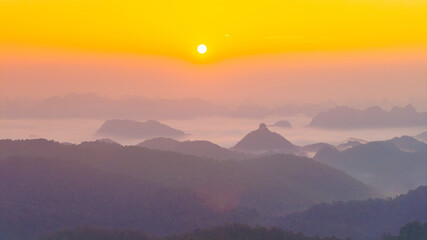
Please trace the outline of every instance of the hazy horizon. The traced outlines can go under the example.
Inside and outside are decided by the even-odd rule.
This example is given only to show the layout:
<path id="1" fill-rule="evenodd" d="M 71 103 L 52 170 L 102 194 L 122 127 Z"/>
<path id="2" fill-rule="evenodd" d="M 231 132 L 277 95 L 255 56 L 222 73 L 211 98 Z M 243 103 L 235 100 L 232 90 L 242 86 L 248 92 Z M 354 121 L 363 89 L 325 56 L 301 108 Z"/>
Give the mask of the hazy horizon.
<path id="1" fill-rule="evenodd" d="M 0 0 L 0 240 L 327 240 L 425 240 L 427 235 L 427 0 L 203 0 L 158 1 L 140 0 Z"/>
<path id="2" fill-rule="evenodd" d="M 221 104 L 244 102 L 249 99 L 260 104 L 276 105 L 281 103 L 298 102 L 320 102 L 335 101 L 344 105 L 350 100 L 379 102 L 384 99 L 388 99 L 396 105 L 410 103 L 425 108 L 425 89 L 427 89 L 427 54 L 423 54 L 425 50 L 392 50 L 328 53 L 307 53 L 273 54 L 241 57 L 208 64 L 196 64 L 177 59 L 155 56 L 139 56 L 132 54 L 104 54 L 85 52 L 69 52 L 61 50 L 34 51 L 26 48 L 11 50 L 6 48 L 0 55 L 0 63 L 3 67 L 1 80 L 4 87 L 0 89 L 2 98 L 45 98 L 56 95 L 65 95 L 71 93 L 93 93 L 114 98 L 126 95 L 153 98 L 199 98 Z"/>

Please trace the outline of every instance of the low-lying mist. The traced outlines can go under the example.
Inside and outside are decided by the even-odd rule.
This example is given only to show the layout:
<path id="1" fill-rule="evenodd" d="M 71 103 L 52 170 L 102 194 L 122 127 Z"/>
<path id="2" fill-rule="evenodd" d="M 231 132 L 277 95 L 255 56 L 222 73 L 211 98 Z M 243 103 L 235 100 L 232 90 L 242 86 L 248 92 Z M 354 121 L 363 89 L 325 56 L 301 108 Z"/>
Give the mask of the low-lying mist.
<path id="1" fill-rule="evenodd" d="M 295 116 L 291 117 L 272 117 L 260 119 L 235 118 L 219 117 L 208 117 L 180 120 L 165 120 L 161 121 L 169 126 L 183 131 L 189 135 L 181 140 L 207 140 L 227 148 L 232 146 L 238 142 L 245 134 L 257 128 L 260 123 L 265 123 L 270 125 L 280 120 L 288 120 L 291 124 L 293 128 L 285 128 L 268 126 L 274 131 L 282 135 L 295 144 L 300 145 L 306 145 L 314 143 L 323 142 L 329 143 L 335 145 L 341 143 L 350 137 L 358 138 L 370 141 L 382 140 L 404 135 L 415 136 L 426 129 L 422 127 L 392 128 L 368 129 L 349 129 L 329 130 L 307 127 L 311 120 L 311 118 L 303 116 Z M 0 135 L 0 139 L 27 139 L 42 138 L 54 140 L 62 142 L 79 143 L 83 141 L 90 141 L 102 138 L 94 134 L 100 128 L 104 121 L 99 119 L 0 119 L 1 128 Z M 128 145 L 137 144 L 146 139 L 127 139 L 110 137 L 111 139 L 121 144 Z M 145 119 L 134 119 L 140 121 L 145 121 Z"/>

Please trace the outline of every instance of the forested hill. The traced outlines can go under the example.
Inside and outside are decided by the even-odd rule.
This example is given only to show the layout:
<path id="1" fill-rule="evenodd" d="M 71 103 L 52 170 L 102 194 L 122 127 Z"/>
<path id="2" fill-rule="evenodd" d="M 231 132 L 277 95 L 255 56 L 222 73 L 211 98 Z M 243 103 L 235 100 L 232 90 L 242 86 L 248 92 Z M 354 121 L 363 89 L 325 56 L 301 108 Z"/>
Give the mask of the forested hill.
<path id="1" fill-rule="evenodd" d="M 287 229 L 295 231 L 300 231 L 309 234 L 328 236 L 334 235 L 342 238 L 350 236 L 355 240 L 379 239 L 383 233 L 388 232 L 394 234 L 398 232 L 400 227 L 411 221 L 427 221 L 427 186 L 422 186 L 405 194 L 394 198 L 384 199 L 375 199 L 360 201 L 351 201 L 346 203 L 338 202 L 331 204 L 322 204 L 314 206 L 305 211 L 287 216 L 279 225 Z"/>
<path id="2" fill-rule="evenodd" d="M 161 151 L 135 146 L 127 146 L 98 142 L 87 142 L 76 145 L 66 145 L 51 141 L 40 139 L 22 141 L 0 140 L 0 160 L 14 156 L 33 158 L 65 159 L 82 162 L 102 171 L 114 173 L 132 177 L 138 181 L 155 183 L 166 187 L 190 189 L 200 196 L 207 207 L 221 211 L 226 211 L 239 207 L 251 208 L 267 214 L 281 215 L 306 208 L 318 203 L 339 200 L 365 199 L 376 194 L 370 187 L 340 171 L 311 159 L 292 155 L 276 155 L 241 161 L 220 161 L 172 152 Z"/>
<path id="3" fill-rule="evenodd" d="M 40 240 L 339 240 L 334 237 L 327 237 L 323 238 L 306 236 L 300 233 L 296 233 L 285 231 L 279 228 L 251 227 L 247 225 L 235 224 L 228 224 L 221 226 L 205 229 L 198 229 L 190 233 L 169 236 L 161 238 L 150 237 L 140 232 L 128 230 L 111 230 L 91 227 L 63 230 L 49 234 L 39 239 Z"/>

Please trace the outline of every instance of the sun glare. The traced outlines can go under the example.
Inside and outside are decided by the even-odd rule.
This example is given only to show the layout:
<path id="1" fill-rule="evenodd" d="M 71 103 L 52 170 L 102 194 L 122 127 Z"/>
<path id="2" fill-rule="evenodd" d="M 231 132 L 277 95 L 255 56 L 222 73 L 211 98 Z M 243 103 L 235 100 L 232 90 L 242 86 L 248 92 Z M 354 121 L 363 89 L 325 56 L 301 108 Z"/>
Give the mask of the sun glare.
<path id="1" fill-rule="evenodd" d="M 202 44 L 201 44 L 197 47 L 197 51 L 201 54 L 202 54 L 206 53 L 207 49 L 206 45 Z"/>

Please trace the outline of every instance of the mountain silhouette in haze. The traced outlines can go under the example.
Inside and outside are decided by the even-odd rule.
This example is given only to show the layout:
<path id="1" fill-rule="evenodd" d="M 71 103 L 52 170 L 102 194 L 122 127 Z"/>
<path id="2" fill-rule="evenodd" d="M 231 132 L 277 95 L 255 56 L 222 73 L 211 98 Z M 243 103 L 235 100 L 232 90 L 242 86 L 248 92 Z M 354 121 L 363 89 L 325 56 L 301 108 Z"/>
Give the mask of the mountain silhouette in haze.
<path id="1" fill-rule="evenodd" d="M 311 235 L 328 236 L 336 236 L 344 239 L 349 236 L 355 240 L 380 239 L 383 233 L 398 233 L 401 226 L 411 221 L 427 221 L 427 186 L 421 186 L 405 194 L 394 198 L 382 199 L 372 199 L 359 201 L 339 202 L 328 204 L 323 204 L 312 206 L 308 210 L 292 214 L 284 218 L 279 225 L 286 229 Z M 406 240 L 411 238 L 402 238 Z"/>
<path id="2" fill-rule="evenodd" d="M 292 128 L 292 126 L 289 121 L 283 120 L 279 120 L 281 121 L 278 121 L 271 125 L 269 126 L 275 127 L 288 128 Z"/>
<path id="3" fill-rule="evenodd" d="M 404 136 L 385 141 L 371 142 L 359 145 L 340 152 L 340 151 L 334 148 L 323 148 L 314 157 L 315 160 L 329 165 L 341 170 L 362 181 L 373 186 L 387 196 L 403 193 L 420 185 L 427 185 L 427 144 L 421 142 L 411 137 Z"/>
<path id="4" fill-rule="evenodd" d="M 313 143 L 315 144 L 311 144 L 304 146 L 300 147 L 301 150 L 310 155 L 311 154 L 312 156 L 319 151 L 324 148 L 334 148 L 336 147 L 332 145 L 327 143 Z"/>
<path id="5" fill-rule="evenodd" d="M 421 133 L 417 135 L 416 134 L 416 138 L 422 141 L 427 143 L 427 131 Z"/>
<path id="6" fill-rule="evenodd" d="M 376 239 L 384 232 L 394 233 L 407 221 L 427 221 L 427 192 L 425 186 L 393 199 L 362 200 L 377 195 L 371 188 L 343 172 L 308 158 L 289 155 L 279 154 L 240 161 L 230 160 L 221 161 L 173 152 L 160 151 L 138 146 L 124 146 L 106 141 L 84 142 L 80 144 L 65 145 L 58 142 L 37 139 L 33 140 L 0 140 L 0 210 L 6 217 L 0 217 L 0 238 L 16 240 L 24 239 L 33 240 L 49 232 L 56 231 L 64 227 L 95 226 L 110 228 L 130 228 L 152 234 L 160 235 L 192 231 L 198 228 L 233 222 L 238 222 L 259 225 L 279 226 L 295 232 L 304 232 L 311 235 L 350 237 L 356 240 Z M 419 149 L 413 142 L 405 138 L 385 141 L 380 144 L 395 146 L 388 156 L 393 156 L 398 152 L 415 155 L 420 153 L 402 151 L 394 144 L 410 145 L 412 150 Z M 369 157 L 380 147 L 370 142 L 338 153 L 347 153 L 368 146 L 364 151 Z M 411 168 L 407 176 L 417 173 Z M 339 202 L 358 199 L 362 201 Z M 414 159 L 404 158 L 410 163 Z M 290 213 L 288 217 L 279 217 Z M 373 167 L 377 167 L 374 160 Z"/>
<path id="7" fill-rule="evenodd" d="M 49 232 L 58 230 L 64 227 L 73 227 L 86 225 L 119 228 L 133 228 L 152 234 L 168 234 L 194 230 L 195 228 L 228 222 L 245 221 L 249 222 L 258 217 L 256 211 L 248 209 L 237 209 L 226 212 L 216 212 L 204 206 L 203 200 L 193 190 L 168 187 L 149 181 L 142 181 L 130 176 L 103 171 L 83 161 L 55 158 L 35 158 L 13 157 L 0 160 L 0 180 L 2 184 L 0 191 L 0 211 L 3 215 L 0 219 L 0 238 L 11 240 L 33 240 Z"/>
<path id="8" fill-rule="evenodd" d="M 87 118 L 110 119 L 122 118 L 139 119 L 187 119 L 196 117 L 213 116 L 227 113 L 226 108 L 214 105 L 204 100 L 195 98 L 175 99 L 151 99 L 143 97 L 123 97 L 119 99 L 114 99 L 100 96 L 93 93 L 72 93 L 64 96 L 55 96 L 40 100 L 33 99 L 28 102 L 23 103 L 17 99 L 16 101 L 0 99 L 0 106 L 1 118 Z"/>
<path id="9" fill-rule="evenodd" d="M 105 97 L 92 93 L 71 93 L 64 96 L 54 96 L 43 99 L 12 99 L 0 98 L 0 118 L 12 119 L 19 118 L 49 118 L 53 119 L 74 118 L 117 119 L 187 119 L 199 117 L 210 117 L 217 116 L 247 118 L 258 118 L 272 115 L 279 116 L 286 116 L 298 114 L 303 114 L 310 117 L 331 107 L 330 104 L 289 104 L 274 108 L 270 108 L 252 103 L 247 103 L 239 106 L 235 109 L 229 111 L 228 106 L 216 105 L 202 99 L 196 98 L 170 99 L 164 99 L 160 98 L 152 99 L 139 96 L 124 96 L 119 99 L 114 99 Z"/>
<path id="10" fill-rule="evenodd" d="M 172 151 L 192 155 L 202 157 L 206 157 L 214 159 L 224 160 L 229 159 L 244 159 L 253 158 L 257 156 L 252 154 L 234 151 L 227 149 L 208 141 L 204 140 L 183 141 L 179 141 L 169 138 L 165 138 L 161 137 L 147 140 L 137 145 L 149 148 L 154 149 L 166 151 Z"/>
<path id="11" fill-rule="evenodd" d="M 247 100 L 247 101 L 237 106 L 237 108 L 227 113 L 227 116 L 231 117 L 244 118 L 260 118 L 268 116 L 289 116 L 301 114 L 307 116 L 312 117 L 321 111 L 325 111 L 337 104 L 326 103 L 306 104 L 285 104 L 280 106 L 274 107 L 269 107 L 260 105 L 256 103 L 251 100 Z"/>
<path id="12" fill-rule="evenodd" d="M 364 110 L 359 110 L 354 108 L 343 106 L 337 107 L 318 114 L 314 117 L 309 125 L 310 127 L 314 127 L 332 129 L 344 129 L 367 128 L 401 127 L 427 126 L 427 112 L 418 113 L 412 105 L 408 105 L 404 107 L 394 107 L 389 111 L 385 111 L 377 106 L 368 108 Z"/>
<path id="13" fill-rule="evenodd" d="M 184 132 L 170 127 L 157 121 L 149 120 L 144 122 L 140 122 L 131 120 L 121 120 L 115 119 L 113 120 L 108 120 L 103 123 L 101 127 L 97 130 L 96 135 L 120 138 L 137 139 L 143 139 L 157 137 L 173 137 L 177 138 L 187 136 Z"/>
<path id="14" fill-rule="evenodd" d="M 388 140 L 388 142 L 391 142 L 397 146 L 400 150 L 408 152 L 423 153 L 427 153 L 427 144 L 416 139 L 416 138 L 408 136 L 402 136 L 400 137 L 396 137 L 392 139 Z"/>
<path id="15" fill-rule="evenodd" d="M 102 139 L 97 139 L 96 142 L 106 143 L 113 144 L 120 144 L 115 141 L 109 138 L 100 138 Z"/>
<path id="16" fill-rule="evenodd" d="M 267 127 L 265 123 L 261 123 L 258 129 L 253 131 L 248 134 L 243 138 L 234 146 L 231 149 L 244 152 L 259 153 L 270 152 L 295 153 L 299 152 L 298 146 L 296 146 L 279 134 L 271 131 Z"/>
<path id="17" fill-rule="evenodd" d="M 227 160 L 221 161 L 173 152 L 161 151 L 138 146 L 127 146 L 98 142 L 86 142 L 76 145 L 64 145 L 56 142 L 39 139 L 20 141 L 0 140 L 0 162 L 7 158 L 15 156 L 32 158 L 59 159 L 67 159 L 82 162 L 102 171 L 132 177 L 137 181 L 152 182 L 163 186 L 182 189 L 191 189 L 201 198 L 205 207 L 219 211 L 226 212 L 236 208 L 243 207 L 254 209 L 264 214 L 284 214 L 297 210 L 301 210 L 317 203 L 339 200 L 362 199 L 369 197 L 376 196 L 376 192 L 366 185 L 343 172 L 309 158 L 280 154 L 243 160 L 245 161 Z"/>
<path id="18" fill-rule="evenodd" d="M 338 150 L 343 151 L 350 148 L 361 145 L 367 143 L 365 140 L 356 138 L 350 137 L 342 143 L 336 146 Z"/>

